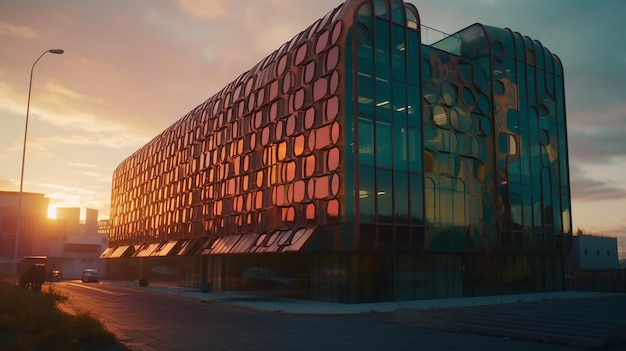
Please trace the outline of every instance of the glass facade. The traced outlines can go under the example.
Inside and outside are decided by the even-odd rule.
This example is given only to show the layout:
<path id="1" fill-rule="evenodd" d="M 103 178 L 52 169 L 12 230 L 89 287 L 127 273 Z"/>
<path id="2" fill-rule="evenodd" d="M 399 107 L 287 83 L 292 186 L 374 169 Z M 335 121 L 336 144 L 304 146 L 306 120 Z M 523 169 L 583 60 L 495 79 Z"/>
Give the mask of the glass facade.
<path id="1" fill-rule="evenodd" d="M 138 275 L 179 280 L 185 284 L 221 290 L 249 288 L 275 294 L 342 302 L 354 302 L 467 296 L 514 292 L 559 290 L 562 286 L 562 261 L 571 241 L 569 183 L 562 64 L 538 42 L 508 30 L 476 24 L 429 46 L 421 44 L 418 9 L 399 0 L 349 0 L 310 26 L 188 114 L 121 163 L 113 175 L 110 246 L 100 257 L 108 259 L 113 278 L 134 278 Z"/>

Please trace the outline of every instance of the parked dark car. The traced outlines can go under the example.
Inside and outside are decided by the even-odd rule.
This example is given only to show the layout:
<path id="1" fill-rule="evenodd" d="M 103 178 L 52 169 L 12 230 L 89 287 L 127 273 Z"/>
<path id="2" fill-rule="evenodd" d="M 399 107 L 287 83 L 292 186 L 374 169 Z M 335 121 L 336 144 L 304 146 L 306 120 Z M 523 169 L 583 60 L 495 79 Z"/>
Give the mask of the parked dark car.
<path id="1" fill-rule="evenodd" d="M 46 281 L 51 282 L 60 282 L 62 278 L 62 274 L 60 270 L 55 270 L 57 269 L 50 271 L 48 271 L 46 277 Z"/>
<path id="2" fill-rule="evenodd" d="M 22 288 L 25 288 L 37 291 L 41 291 L 42 284 L 44 283 L 46 275 L 46 268 L 44 264 L 34 264 L 27 268 L 25 272 L 20 275 L 19 284 Z"/>

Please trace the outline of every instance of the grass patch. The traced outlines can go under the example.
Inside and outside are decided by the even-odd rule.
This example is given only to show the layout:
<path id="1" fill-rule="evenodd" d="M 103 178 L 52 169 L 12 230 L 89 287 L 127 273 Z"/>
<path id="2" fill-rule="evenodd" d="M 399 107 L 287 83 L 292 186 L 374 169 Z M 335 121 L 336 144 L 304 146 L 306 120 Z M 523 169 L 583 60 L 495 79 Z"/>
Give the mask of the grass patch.
<path id="1" fill-rule="evenodd" d="M 0 279 L 0 344 L 4 348 L 10 350 L 47 350 L 51 351 L 62 350 L 129 350 L 117 341 L 115 335 L 107 330 L 101 322 L 87 312 L 83 312 L 73 315 L 62 312 L 58 307 L 58 303 L 68 299 L 53 288 L 46 292 L 36 292 L 24 289 L 3 279 Z"/>

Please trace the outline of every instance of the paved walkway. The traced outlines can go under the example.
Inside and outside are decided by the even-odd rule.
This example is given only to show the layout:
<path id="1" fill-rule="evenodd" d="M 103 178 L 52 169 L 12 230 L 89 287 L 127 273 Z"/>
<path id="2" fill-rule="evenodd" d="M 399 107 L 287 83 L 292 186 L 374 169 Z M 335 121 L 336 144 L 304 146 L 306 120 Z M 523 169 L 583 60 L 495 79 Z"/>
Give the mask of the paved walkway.
<path id="1" fill-rule="evenodd" d="M 262 311 L 307 314 L 352 314 L 376 312 L 394 312 L 400 309 L 425 309 L 482 306 L 565 299 L 572 299 L 616 295 L 607 293 L 591 292 L 559 292 L 491 296 L 477 297 L 422 300 L 352 304 L 346 304 L 263 296 L 256 295 L 252 292 L 212 292 L 204 293 L 197 289 L 171 286 L 161 283 L 155 283 L 145 287 L 138 286 L 137 282 L 111 282 L 106 283 L 132 288 L 152 291 L 158 293 L 173 295 L 205 301 L 215 301 Z"/>
<path id="2" fill-rule="evenodd" d="M 147 287 L 141 287 L 135 282 L 104 282 L 111 284 L 204 301 L 228 304 L 253 310 L 277 313 L 328 315 L 381 313 L 386 322 L 454 332 L 463 332 L 584 348 L 626 350 L 626 294 L 617 294 L 594 292 L 560 292 L 427 300 L 350 304 L 345 304 L 262 296 L 249 292 L 214 292 L 204 293 L 198 290 L 155 283 Z"/>

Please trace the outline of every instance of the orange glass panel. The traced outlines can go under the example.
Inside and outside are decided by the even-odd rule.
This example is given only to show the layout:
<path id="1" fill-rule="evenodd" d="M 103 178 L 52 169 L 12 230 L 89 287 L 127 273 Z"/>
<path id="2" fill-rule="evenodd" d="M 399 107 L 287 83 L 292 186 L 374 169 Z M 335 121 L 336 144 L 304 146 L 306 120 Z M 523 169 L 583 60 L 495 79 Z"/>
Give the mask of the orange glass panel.
<path id="1" fill-rule="evenodd" d="M 305 139 L 304 135 L 300 134 L 301 135 L 296 136 L 294 140 L 294 154 L 295 156 L 299 156 L 304 152 L 305 148 Z"/>
<path id="2" fill-rule="evenodd" d="M 316 160 L 315 155 L 311 155 L 307 157 L 306 156 L 304 163 L 306 164 L 304 165 L 305 171 L 305 177 L 309 177 L 313 175 L 315 171 L 316 165 Z"/>
<path id="3" fill-rule="evenodd" d="M 294 199 L 294 188 L 293 184 L 288 184 L 286 185 L 287 189 L 287 203 L 292 204 Z"/>
<path id="4" fill-rule="evenodd" d="M 331 178 L 331 192 L 333 196 L 336 196 L 338 194 L 340 187 L 340 179 L 339 175 L 335 173 L 330 176 Z"/>
<path id="5" fill-rule="evenodd" d="M 301 64 L 304 59 L 305 59 L 308 47 L 306 42 L 298 48 L 296 52 L 295 61 L 294 63 L 297 65 Z"/>
<path id="6" fill-rule="evenodd" d="M 319 150 L 329 145 L 330 143 L 330 127 L 331 126 L 327 125 L 323 127 L 318 129 L 316 134 L 315 143 L 315 148 Z"/>
<path id="7" fill-rule="evenodd" d="M 279 140 L 283 139 L 283 122 L 284 121 L 281 120 L 277 121 L 274 130 L 275 140 Z"/>
<path id="8" fill-rule="evenodd" d="M 337 144 L 340 134 L 340 124 L 337 122 L 336 122 L 332 124 L 331 131 L 331 140 L 333 144 Z"/>
<path id="9" fill-rule="evenodd" d="M 339 100 L 337 96 L 333 96 L 333 97 L 326 101 L 325 118 L 326 121 L 329 121 L 335 119 L 338 113 L 339 107 Z"/>
<path id="10" fill-rule="evenodd" d="M 243 156 L 243 172 L 247 172 L 249 168 L 249 154 L 247 154 Z"/>
<path id="11" fill-rule="evenodd" d="M 254 115 L 253 125 L 254 129 L 258 130 L 259 129 L 261 128 L 262 122 L 262 113 L 263 112 L 259 111 Z"/>
<path id="12" fill-rule="evenodd" d="M 256 142 L 256 134 L 254 133 L 253 132 L 250 136 L 250 147 L 252 150 L 256 148 L 257 147 Z M 216 163 L 215 161 L 214 163 Z"/>
<path id="13" fill-rule="evenodd" d="M 340 153 L 339 148 L 335 147 L 329 151 L 328 156 L 327 162 L 328 170 L 330 171 L 334 171 L 338 168 L 340 160 Z"/>
<path id="14" fill-rule="evenodd" d="M 214 211 L 214 215 L 216 216 L 220 216 L 222 213 L 222 200 L 219 200 L 215 202 Z"/>
<path id="15" fill-rule="evenodd" d="M 245 211 L 248 212 L 253 210 L 253 195 L 255 194 L 249 193 L 245 194 L 246 201 L 245 204 Z"/>
<path id="16" fill-rule="evenodd" d="M 299 180 L 294 183 L 292 187 L 293 189 L 293 201 L 297 203 L 301 202 L 304 200 L 305 196 L 305 182 L 301 180 Z"/>
<path id="17" fill-rule="evenodd" d="M 261 188 L 264 182 L 264 172 L 263 170 L 259 170 L 257 173 L 256 182 L 257 187 L 260 188 Z"/>
<path id="18" fill-rule="evenodd" d="M 316 134 L 317 130 L 313 129 L 315 130 L 311 130 L 308 136 L 308 141 L 307 139 L 309 150 L 311 151 L 315 150 L 315 144 Z"/>
<path id="19" fill-rule="evenodd" d="M 290 182 L 295 178 L 296 174 L 296 163 L 293 161 L 286 163 L 287 171 L 286 176 L 287 176 L 285 180 L 289 182 Z"/>
<path id="20" fill-rule="evenodd" d="M 306 65 L 304 77 L 304 82 L 307 83 L 311 82 L 313 79 L 315 75 L 315 67 L 316 69 L 315 61 L 311 61 Z"/>
<path id="21" fill-rule="evenodd" d="M 273 122 L 274 121 L 277 119 L 278 109 L 278 103 L 272 103 L 270 107 L 269 119 Z"/>
<path id="22" fill-rule="evenodd" d="M 314 199 L 315 195 L 315 180 L 312 178 L 307 181 L 307 195 L 309 199 Z"/>
<path id="23" fill-rule="evenodd" d="M 257 191 L 255 195 L 255 209 L 262 209 L 263 207 L 263 192 L 261 191 Z"/>
<path id="24" fill-rule="evenodd" d="M 266 126 L 262 131 L 261 142 L 263 146 L 264 146 L 268 145 L 270 138 L 270 130 L 269 126 Z"/>
<path id="25" fill-rule="evenodd" d="M 315 198 L 320 199 L 322 199 L 329 196 L 329 186 L 328 181 L 329 183 L 328 177 L 320 177 L 315 180 Z"/>
<path id="26" fill-rule="evenodd" d="M 289 115 L 286 125 L 286 135 L 290 136 L 295 132 L 296 128 L 296 116 L 294 115 Z"/>
<path id="27" fill-rule="evenodd" d="M 315 206 L 313 203 L 309 203 L 306 207 L 306 218 L 307 220 L 311 220 L 315 219 Z"/>
<path id="28" fill-rule="evenodd" d="M 329 201 L 327 205 L 327 214 L 330 216 L 336 217 L 339 216 L 339 202 L 337 199 L 333 199 Z"/>
<path id="29" fill-rule="evenodd" d="M 318 54 L 323 51 L 326 47 L 328 42 L 329 37 L 329 33 L 328 31 L 324 31 L 318 36 L 316 46 L 315 53 Z"/>
<path id="30" fill-rule="evenodd" d="M 328 90 L 328 83 L 326 79 L 324 78 L 320 78 L 314 83 L 313 88 L 313 97 L 314 101 L 318 101 L 323 98 L 326 94 Z"/>
<path id="31" fill-rule="evenodd" d="M 339 46 L 335 46 L 329 50 L 326 57 L 325 66 L 325 72 L 328 72 L 334 69 L 337 65 L 339 58 Z"/>
<path id="32" fill-rule="evenodd" d="M 304 125 L 305 129 L 309 129 L 313 127 L 315 120 L 315 112 L 316 112 L 314 107 L 310 107 L 306 112 L 304 120 Z"/>
<path id="33" fill-rule="evenodd" d="M 291 222 L 295 221 L 295 209 L 293 207 L 289 207 L 288 209 L 287 216 L 287 221 Z"/>
<path id="34" fill-rule="evenodd" d="M 280 161 L 284 160 L 285 156 L 286 158 L 287 150 L 287 143 L 288 142 L 284 141 L 278 144 L 278 152 L 277 159 Z"/>

